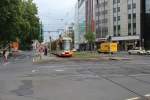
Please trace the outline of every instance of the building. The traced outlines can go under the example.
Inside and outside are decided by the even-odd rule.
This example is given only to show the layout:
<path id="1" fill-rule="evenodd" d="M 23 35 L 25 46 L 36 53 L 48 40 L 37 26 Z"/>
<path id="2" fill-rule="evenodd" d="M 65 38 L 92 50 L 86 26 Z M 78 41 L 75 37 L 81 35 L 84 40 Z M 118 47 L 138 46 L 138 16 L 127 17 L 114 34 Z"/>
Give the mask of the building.
<path id="1" fill-rule="evenodd" d="M 144 42 L 144 44 L 143 44 L 145 48 L 146 49 L 150 49 L 150 0 L 141 0 L 141 18 L 142 16 L 141 21 L 142 21 L 141 28 L 141 39 L 142 37 L 141 42 Z"/>
<path id="2" fill-rule="evenodd" d="M 74 22 L 75 20 L 74 25 L 74 45 L 75 49 L 79 49 L 80 40 L 79 27 L 79 21 L 78 23 L 79 19 L 78 18 L 79 14 L 77 13 L 79 13 L 78 6 L 78 1 L 75 6 L 75 17 Z"/>
<path id="3" fill-rule="evenodd" d="M 110 22 L 111 18 L 110 13 L 111 9 L 110 11 L 111 5 L 111 0 L 94 0 L 94 3 L 95 7 L 94 5 L 95 9 L 94 7 L 95 11 L 95 16 L 96 24 L 95 22 L 96 26 L 96 42 L 100 42 L 106 40 L 106 37 L 111 33 L 110 30 L 111 26 L 109 22 Z"/>
<path id="4" fill-rule="evenodd" d="M 96 28 L 96 41 L 99 42 L 104 41 L 106 40 L 108 36 L 112 36 L 112 40 L 115 41 L 117 41 L 120 45 L 120 50 L 127 50 L 133 48 L 137 46 L 142 46 L 142 45 L 148 48 L 150 44 L 149 31 L 150 33 L 150 25 L 148 24 L 150 20 L 150 14 L 149 16 L 150 10 L 150 0 L 95 0 L 94 4 L 95 6 L 95 10 Z"/>
<path id="5" fill-rule="evenodd" d="M 74 25 L 75 33 L 75 48 L 78 49 L 82 48 L 82 44 L 83 46 L 86 41 L 84 37 L 84 36 L 86 32 L 86 10 L 85 12 L 86 6 L 85 1 L 87 0 L 78 0 L 75 8 L 76 9 L 75 12 L 75 27 Z"/>
<path id="6" fill-rule="evenodd" d="M 118 41 L 120 45 L 120 49 L 122 50 L 126 50 L 134 48 L 137 46 L 139 46 L 139 43 L 141 31 L 140 26 L 141 22 L 140 18 L 141 19 L 140 13 L 141 15 L 140 6 L 140 0 L 113 0 L 111 3 L 113 6 L 111 14 L 112 16 L 111 23 L 113 23 L 111 27 L 112 27 L 111 30 L 113 32 L 112 37 L 113 35 L 113 40 Z"/>
<path id="7" fill-rule="evenodd" d="M 95 17 L 94 14 L 95 16 L 94 11 L 94 0 L 86 0 L 86 32 L 91 31 L 91 32 L 95 32 Z"/>

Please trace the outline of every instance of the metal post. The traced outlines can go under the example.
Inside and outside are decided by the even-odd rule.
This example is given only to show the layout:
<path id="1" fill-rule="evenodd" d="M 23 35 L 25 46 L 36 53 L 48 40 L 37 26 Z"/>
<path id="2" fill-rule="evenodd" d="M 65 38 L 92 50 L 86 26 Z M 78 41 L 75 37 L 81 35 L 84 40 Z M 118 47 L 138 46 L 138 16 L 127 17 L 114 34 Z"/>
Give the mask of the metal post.
<path id="1" fill-rule="evenodd" d="M 111 56 L 111 42 L 110 40 L 109 47 L 109 56 L 111 59 L 112 54 Z"/>
<path id="2" fill-rule="evenodd" d="M 52 50 L 51 45 L 52 47 L 51 41 L 52 43 L 51 39 L 51 35 L 49 38 L 50 40 L 49 49 L 51 53 Z"/>
<path id="3" fill-rule="evenodd" d="M 112 55 L 111 54 L 111 49 L 112 37 L 110 36 L 108 37 L 109 45 L 109 56 L 110 60 Z"/>

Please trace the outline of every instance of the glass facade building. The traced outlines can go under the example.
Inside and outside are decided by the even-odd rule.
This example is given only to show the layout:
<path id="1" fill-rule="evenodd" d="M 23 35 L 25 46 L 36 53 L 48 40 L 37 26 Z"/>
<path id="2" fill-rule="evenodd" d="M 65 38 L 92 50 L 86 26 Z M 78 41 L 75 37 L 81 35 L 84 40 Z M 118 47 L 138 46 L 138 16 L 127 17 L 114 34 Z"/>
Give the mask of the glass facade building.
<path id="1" fill-rule="evenodd" d="M 142 16 L 141 21 L 142 22 L 141 26 L 142 30 L 141 28 L 142 31 L 141 34 L 142 32 L 141 37 L 141 41 L 143 44 L 145 48 L 146 49 L 150 49 L 150 0 L 141 0 L 141 5 L 142 3 L 141 7 L 141 11 L 142 9 L 141 13 L 142 11 L 141 15 L 142 13 L 141 18 Z"/>
<path id="2" fill-rule="evenodd" d="M 86 14 L 85 9 L 86 9 L 85 6 L 85 0 L 79 0 L 78 5 L 78 15 L 79 29 L 79 37 L 80 43 L 81 43 L 85 42 L 84 35 L 86 31 L 86 19 L 85 12 Z"/>
<path id="3" fill-rule="evenodd" d="M 146 6 L 146 13 L 150 13 L 150 0 L 146 0 L 145 4 Z"/>

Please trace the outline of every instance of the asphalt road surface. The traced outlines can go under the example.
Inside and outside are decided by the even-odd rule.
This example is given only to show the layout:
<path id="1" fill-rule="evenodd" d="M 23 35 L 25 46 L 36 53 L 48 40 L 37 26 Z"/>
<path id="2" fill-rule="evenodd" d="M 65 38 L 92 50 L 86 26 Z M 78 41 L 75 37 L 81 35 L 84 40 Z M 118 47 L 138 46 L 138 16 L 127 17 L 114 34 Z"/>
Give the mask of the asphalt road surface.
<path id="1" fill-rule="evenodd" d="M 150 56 L 134 55 L 129 56 L 127 53 L 121 53 L 114 56 L 127 57 L 131 59 L 129 60 L 72 60 L 68 59 L 56 61 L 50 61 L 46 63 L 38 64 L 32 64 L 32 52 L 26 52 L 15 58 L 9 58 L 9 64 L 5 65 L 1 63 L 0 65 L 0 100 L 150 100 Z M 1 62 L 3 61 L 0 59 Z"/>

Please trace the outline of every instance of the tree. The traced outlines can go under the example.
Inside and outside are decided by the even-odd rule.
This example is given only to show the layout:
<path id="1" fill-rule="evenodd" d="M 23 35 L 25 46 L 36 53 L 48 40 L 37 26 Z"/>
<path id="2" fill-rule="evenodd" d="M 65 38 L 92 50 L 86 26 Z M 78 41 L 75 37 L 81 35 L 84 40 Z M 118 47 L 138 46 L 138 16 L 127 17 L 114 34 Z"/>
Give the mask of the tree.
<path id="1" fill-rule="evenodd" d="M 20 5 L 20 0 L 1 0 L 0 3 L 0 31 L 1 37 L 0 39 L 6 43 L 6 41 L 11 41 L 15 40 L 17 33 L 19 29 L 19 26 L 17 22 L 19 17 L 21 14 L 19 9 Z"/>
<path id="2" fill-rule="evenodd" d="M 31 41 L 36 39 L 41 41 L 43 40 L 42 29 L 42 24 L 41 24 L 37 15 L 38 13 L 38 11 L 35 3 L 33 3 L 33 0 L 0 0 L 0 43 L 6 44 L 5 45 L 11 41 L 16 41 L 16 38 L 19 38 L 21 47 L 25 49 L 27 49 L 31 44 L 33 42 Z"/>
<path id="3" fill-rule="evenodd" d="M 88 49 L 93 50 L 93 47 L 92 46 L 95 41 L 95 33 L 93 32 L 89 29 L 89 30 L 84 36 L 87 41 L 88 47 Z"/>

